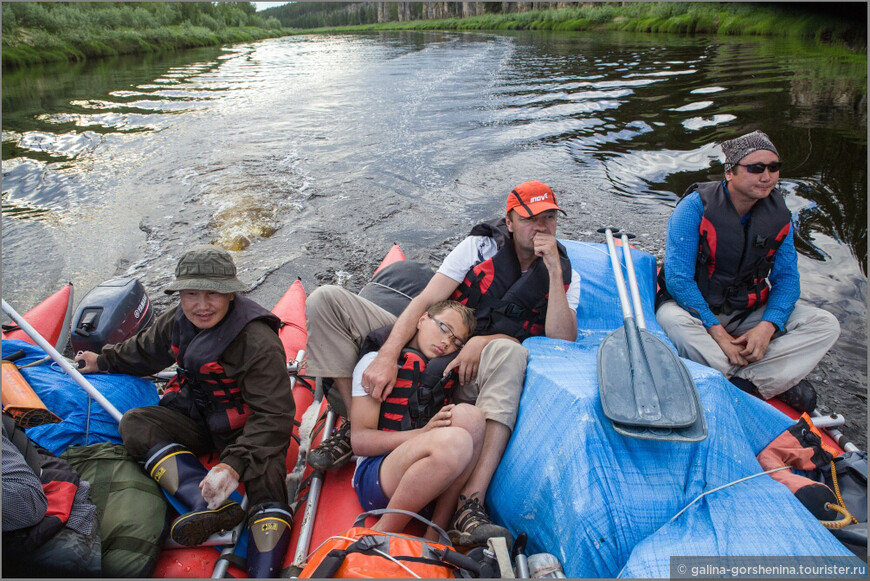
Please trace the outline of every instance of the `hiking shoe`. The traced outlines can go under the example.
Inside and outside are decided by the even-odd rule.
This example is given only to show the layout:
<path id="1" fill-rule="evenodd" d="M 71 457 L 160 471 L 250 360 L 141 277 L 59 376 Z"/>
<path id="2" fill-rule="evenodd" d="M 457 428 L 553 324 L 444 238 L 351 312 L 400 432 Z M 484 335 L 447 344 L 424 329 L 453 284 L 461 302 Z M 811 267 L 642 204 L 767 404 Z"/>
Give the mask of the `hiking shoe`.
<path id="1" fill-rule="evenodd" d="M 309 465 L 316 469 L 328 470 L 340 467 L 349 461 L 353 455 L 350 439 L 350 425 L 349 421 L 345 421 L 339 429 L 326 439 L 316 448 L 308 453 L 307 460 Z"/>
<path id="2" fill-rule="evenodd" d="M 183 514 L 176 518 L 170 529 L 170 537 L 176 542 L 185 546 L 198 546 L 208 539 L 214 533 L 231 530 L 245 518 L 245 512 L 236 501 L 228 501 L 221 506 L 214 510 L 204 509 Z"/>
<path id="3" fill-rule="evenodd" d="M 504 527 L 492 523 L 484 508 L 477 497 L 468 499 L 463 496 L 459 497 L 464 503 L 455 513 L 451 522 L 451 529 L 447 532 L 454 546 L 467 547 L 486 546 L 488 538 L 497 537 L 505 537 L 509 549 L 514 541 L 510 532 Z"/>
<path id="4" fill-rule="evenodd" d="M 809 413 L 815 410 L 817 402 L 817 394 L 811 383 L 807 380 L 803 379 L 796 385 L 784 392 L 773 397 L 782 401 L 793 408 L 800 413 Z"/>
<path id="5" fill-rule="evenodd" d="M 730 382 L 741 390 L 754 396 L 760 398 L 762 397 L 754 383 L 744 378 L 735 376 L 729 379 Z"/>

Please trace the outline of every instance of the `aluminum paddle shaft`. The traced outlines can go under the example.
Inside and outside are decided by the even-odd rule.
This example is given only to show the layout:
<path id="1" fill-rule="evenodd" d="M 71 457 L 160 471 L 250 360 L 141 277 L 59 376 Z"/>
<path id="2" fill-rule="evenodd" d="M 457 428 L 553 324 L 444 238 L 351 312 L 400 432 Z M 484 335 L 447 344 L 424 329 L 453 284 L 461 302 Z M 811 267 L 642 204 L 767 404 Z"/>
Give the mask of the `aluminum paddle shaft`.
<path id="1" fill-rule="evenodd" d="M 43 337 L 20 315 L 3 299 L 2 304 L 3 311 L 13 319 L 26 334 L 30 337 L 69 375 L 119 423 L 122 416 L 121 412 L 76 369 Z"/>
<path id="2" fill-rule="evenodd" d="M 634 266 L 629 245 L 629 239 L 627 233 L 622 233 L 621 236 L 623 255 L 625 260 L 628 277 L 629 286 L 635 319 L 640 330 L 646 329 L 642 305 Z"/>
<path id="3" fill-rule="evenodd" d="M 645 322 L 634 265 L 629 246 L 629 241 L 627 233 L 622 233 L 621 238 L 623 253 L 625 258 L 629 289 L 631 294 L 631 305 L 634 310 L 634 317 L 640 330 L 646 328 Z M 625 289 L 625 283 L 617 256 L 613 234 L 610 228 L 606 228 L 605 233 L 610 257 L 617 285 L 617 289 L 624 318 L 633 316 Z"/>
<path id="4" fill-rule="evenodd" d="M 606 228 L 605 233 L 609 254 L 616 281 L 617 291 L 624 319 L 632 317 L 631 309 L 625 287 L 625 282 L 622 273 L 622 268 L 617 256 L 613 234 L 611 228 Z"/>

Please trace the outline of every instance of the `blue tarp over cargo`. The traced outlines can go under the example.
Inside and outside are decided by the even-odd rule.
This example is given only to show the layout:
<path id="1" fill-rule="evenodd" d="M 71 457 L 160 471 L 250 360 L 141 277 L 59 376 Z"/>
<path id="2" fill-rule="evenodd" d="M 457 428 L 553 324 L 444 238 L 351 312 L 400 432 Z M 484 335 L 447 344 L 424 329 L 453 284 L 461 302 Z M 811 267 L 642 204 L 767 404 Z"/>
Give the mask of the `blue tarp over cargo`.
<path id="1" fill-rule="evenodd" d="M 40 365 L 22 369 L 21 373 L 49 410 L 64 420 L 60 423 L 43 425 L 26 430 L 27 436 L 57 456 L 69 446 L 75 444 L 85 445 L 101 442 L 121 443 L 117 422 L 54 362 L 50 361 Z M 89 374 L 85 378 L 122 413 L 134 407 L 157 404 L 159 400 L 157 390 L 152 382 L 141 378 L 125 375 Z M 22 349 L 26 356 L 15 361 L 16 365 L 23 366 L 46 357 L 42 349 L 25 341 L 15 340 L 2 340 L 2 350 L 5 355 Z"/>
<path id="2" fill-rule="evenodd" d="M 755 456 L 794 421 L 767 404 L 738 390 L 715 370 L 684 360 L 698 388 L 710 435 L 704 441 L 690 444 L 643 440 L 620 436 L 603 413 L 597 385 L 597 349 L 605 335 L 623 323 L 606 245 L 564 241 L 574 268 L 583 274 L 578 320 L 579 336 L 575 343 L 536 337 L 524 342 L 531 355 L 517 425 L 488 492 L 487 504 L 495 520 L 505 523 L 514 533 L 527 532 L 530 538 L 527 553 L 552 552 L 561 560 L 567 577 L 671 577 L 670 556 L 764 555 L 853 556 L 800 503 L 786 487 L 763 475 L 705 495 L 676 518 L 672 518 L 700 495 L 737 480 L 763 472 Z M 654 316 L 655 260 L 650 254 L 635 250 L 631 252 L 635 262 L 648 330 L 667 341 Z"/>

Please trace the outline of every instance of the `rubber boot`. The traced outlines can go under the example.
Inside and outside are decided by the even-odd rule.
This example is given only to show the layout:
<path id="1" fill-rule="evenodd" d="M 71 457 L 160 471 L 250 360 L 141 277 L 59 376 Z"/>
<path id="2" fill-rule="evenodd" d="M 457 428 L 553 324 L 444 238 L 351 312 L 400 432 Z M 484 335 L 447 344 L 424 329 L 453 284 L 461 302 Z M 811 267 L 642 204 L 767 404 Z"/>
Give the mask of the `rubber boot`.
<path id="1" fill-rule="evenodd" d="M 230 530 L 244 519 L 245 512 L 237 502 L 229 500 L 215 510 L 209 510 L 199 488 L 199 484 L 208 472 L 193 453 L 178 444 L 166 444 L 153 447 L 148 453 L 145 470 L 164 490 L 187 507 L 190 511 L 177 517 L 170 527 L 170 537 L 179 544 L 187 546 L 198 546 L 213 534 L 223 530 Z"/>
<path id="2" fill-rule="evenodd" d="M 291 507 L 279 502 L 268 502 L 257 505 L 252 511 L 248 519 L 248 541 L 246 559 L 246 568 L 249 578 L 274 578 L 278 577 L 282 569 L 284 559 L 290 543 L 292 520 L 293 516 Z"/>

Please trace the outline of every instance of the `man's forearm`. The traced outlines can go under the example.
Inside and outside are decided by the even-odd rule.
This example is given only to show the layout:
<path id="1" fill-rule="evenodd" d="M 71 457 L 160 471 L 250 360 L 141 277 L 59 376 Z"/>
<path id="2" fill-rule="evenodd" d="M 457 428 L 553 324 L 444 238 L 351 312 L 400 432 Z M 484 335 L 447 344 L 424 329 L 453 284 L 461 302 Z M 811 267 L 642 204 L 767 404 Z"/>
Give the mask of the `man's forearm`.
<path id="1" fill-rule="evenodd" d="M 428 304 L 422 294 L 412 300 L 398 318 L 394 324 L 389 336 L 380 349 L 378 353 L 383 353 L 390 359 L 396 359 L 401 351 L 414 335 L 416 331 L 416 324 L 418 320 L 428 308 Z"/>
<path id="2" fill-rule="evenodd" d="M 577 337 L 577 327 L 576 314 L 569 306 L 563 280 L 561 269 L 556 269 L 550 273 L 550 285 L 546 319 L 545 324 L 545 335 L 550 338 L 562 339 L 569 341 L 575 341 Z"/>

